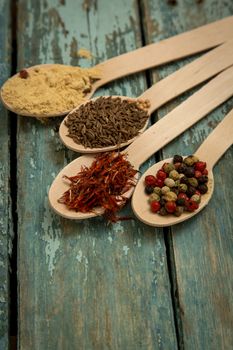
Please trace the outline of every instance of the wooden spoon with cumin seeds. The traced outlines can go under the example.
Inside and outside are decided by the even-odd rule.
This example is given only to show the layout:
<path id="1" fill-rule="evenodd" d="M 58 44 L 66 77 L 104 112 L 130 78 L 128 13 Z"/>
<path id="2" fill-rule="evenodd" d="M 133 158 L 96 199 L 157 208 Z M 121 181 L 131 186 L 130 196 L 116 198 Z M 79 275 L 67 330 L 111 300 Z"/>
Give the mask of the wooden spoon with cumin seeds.
<path id="1" fill-rule="evenodd" d="M 121 105 L 123 100 L 134 101 L 148 100 L 150 103 L 150 108 L 147 110 L 148 116 L 143 126 L 138 132 L 135 132 L 135 137 L 123 142 L 114 142 L 118 137 L 119 133 L 116 128 L 117 121 L 115 123 L 105 122 L 101 115 L 101 110 L 99 106 L 99 97 L 91 100 L 74 109 L 61 123 L 59 131 L 60 138 L 66 147 L 80 153 L 94 153 L 110 151 L 127 145 L 131 143 L 146 129 L 151 113 L 169 101 L 188 90 L 212 77 L 233 64 L 233 40 L 225 43 L 183 67 L 177 71 L 156 83 L 142 94 L 139 98 L 132 98 L 121 96 L 112 96 L 112 98 L 118 97 L 119 103 L 119 109 L 123 124 L 127 125 L 124 115 L 121 110 Z M 78 113 L 84 126 L 90 123 L 90 127 L 86 127 L 85 135 L 79 135 L 86 138 L 91 132 L 91 138 L 94 131 L 96 136 L 94 142 L 99 139 L 100 144 L 104 144 L 104 146 L 92 147 L 77 143 L 75 139 L 69 136 L 69 129 L 66 124 L 72 117 L 75 117 L 75 113 Z M 114 131 L 115 138 L 112 145 L 106 145 L 105 139 L 106 135 L 112 136 L 110 132 L 110 127 L 114 127 Z M 100 132 L 92 125 L 97 123 L 97 118 L 103 123 L 103 127 Z M 88 111 L 82 116 L 83 110 L 87 109 L 93 104 L 92 110 L 95 115 Z M 142 120 L 140 115 L 136 121 L 136 116 L 132 115 L 131 118 L 134 123 Z M 106 97 L 106 104 L 109 104 L 107 97 L 103 96 L 102 99 Z M 77 126 L 81 126 L 80 121 Z M 82 133 L 81 128 L 79 133 Z M 115 118 L 117 120 L 117 115 Z M 104 133 L 103 128 L 105 128 Z"/>

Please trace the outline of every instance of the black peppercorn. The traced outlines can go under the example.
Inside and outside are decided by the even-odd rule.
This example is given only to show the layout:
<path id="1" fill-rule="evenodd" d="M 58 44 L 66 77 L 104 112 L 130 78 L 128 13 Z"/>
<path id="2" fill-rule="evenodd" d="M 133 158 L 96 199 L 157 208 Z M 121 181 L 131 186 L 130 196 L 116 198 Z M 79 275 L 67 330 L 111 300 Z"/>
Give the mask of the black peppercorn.
<path id="1" fill-rule="evenodd" d="M 148 194 L 148 195 L 153 193 L 154 189 L 155 188 L 149 185 L 148 184 L 145 188 L 145 193 Z"/>
<path id="2" fill-rule="evenodd" d="M 161 197 L 160 202 L 161 207 L 163 207 L 165 205 L 166 201 L 166 200 L 162 198 Z"/>
<path id="3" fill-rule="evenodd" d="M 184 170 L 186 171 L 184 172 L 186 176 L 190 178 L 195 176 L 195 171 L 193 167 L 188 167 Z"/>
<path id="4" fill-rule="evenodd" d="M 200 193 L 203 194 L 207 193 L 208 189 L 208 186 L 205 184 L 200 184 L 197 188 Z"/>
<path id="5" fill-rule="evenodd" d="M 186 176 L 182 176 L 180 179 L 180 183 L 187 184 L 189 183 L 188 178 Z"/>
<path id="6" fill-rule="evenodd" d="M 187 168 L 187 166 L 183 163 L 179 164 L 181 165 L 176 169 L 179 173 L 185 173 L 185 171 Z"/>
<path id="7" fill-rule="evenodd" d="M 182 163 L 183 161 L 183 157 L 179 155 L 174 155 L 173 159 L 173 163 Z"/>
<path id="8" fill-rule="evenodd" d="M 198 183 L 201 184 L 209 182 L 208 181 L 208 176 L 207 175 L 203 175 L 198 178 Z"/>
<path id="9" fill-rule="evenodd" d="M 188 186 L 188 188 L 186 192 L 186 193 L 188 196 L 189 197 L 190 197 L 196 193 L 196 188 L 192 186 Z"/>

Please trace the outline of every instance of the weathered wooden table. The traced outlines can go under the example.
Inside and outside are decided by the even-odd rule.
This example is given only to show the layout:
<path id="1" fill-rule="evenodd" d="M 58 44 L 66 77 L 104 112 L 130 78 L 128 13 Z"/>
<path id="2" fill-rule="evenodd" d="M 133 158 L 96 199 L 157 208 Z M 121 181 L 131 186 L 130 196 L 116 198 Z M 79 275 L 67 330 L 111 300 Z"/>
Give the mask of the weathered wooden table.
<path id="1" fill-rule="evenodd" d="M 118 349 L 122 350 L 135 349 L 202 349 L 233 349 L 233 295 L 232 192 L 233 152 L 230 148 L 215 168 L 216 190 L 208 207 L 196 217 L 187 222 L 168 229 L 154 229 L 134 220 L 108 225 L 100 218 L 77 222 L 62 219 L 52 212 L 48 205 L 47 192 L 52 181 L 61 168 L 78 155 L 68 150 L 60 143 L 57 131 L 61 119 L 52 119 L 45 125 L 31 118 L 17 117 L 0 106 L 0 279 L 0 349 L 8 349 L 10 335 L 16 335 L 16 323 L 18 350 Z M 0 0 L 0 84 L 18 69 L 38 63 L 60 63 L 84 66 L 89 66 L 116 55 L 233 14 L 233 0 L 208 0 L 203 1 L 187 0 L 168 1 L 150 0 L 89 0 L 83 1 L 47 0 L 43 1 L 29 0 L 8 1 Z M 144 170 L 157 159 L 170 156 L 175 153 L 192 154 L 202 141 L 233 106 L 231 99 L 165 148 L 145 165 Z M 137 96 L 150 85 L 186 63 L 188 59 L 117 81 L 97 93 Z M 158 111 L 154 116 L 154 120 L 163 116 L 189 94 L 186 94 Z M 87 48 L 94 56 L 92 61 L 77 58 L 78 48 Z M 132 214 L 130 203 L 123 211 L 128 214 Z M 16 290 L 16 271 L 18 280 L 18 289 Z"/>

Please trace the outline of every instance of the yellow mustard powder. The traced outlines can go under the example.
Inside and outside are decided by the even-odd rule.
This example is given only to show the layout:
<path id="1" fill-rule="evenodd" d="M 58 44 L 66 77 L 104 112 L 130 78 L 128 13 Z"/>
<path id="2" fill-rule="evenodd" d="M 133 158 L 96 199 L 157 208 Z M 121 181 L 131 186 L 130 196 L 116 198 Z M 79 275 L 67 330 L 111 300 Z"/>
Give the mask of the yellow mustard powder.
<path id="1" fill-rule="evenodd" d="M 20 114 L 24 115 L 24 113 L 36 116 L 47 115 L 56 115 L 71 110 L 80 104 L 85 101 L 86 94 L 91 91 L 92 83 L 96 80 L 100 79 L 101 74 L 100 71 L 94 68 L 84 68 L 68 66 L 57 64 L 37 67 L 27 69 L 28 75 L 26 79 L 21 78 L 19 74 L 9 79 L 4 85 L 2 89 L 2 96 L 4 101 L 16 111 Z"/>

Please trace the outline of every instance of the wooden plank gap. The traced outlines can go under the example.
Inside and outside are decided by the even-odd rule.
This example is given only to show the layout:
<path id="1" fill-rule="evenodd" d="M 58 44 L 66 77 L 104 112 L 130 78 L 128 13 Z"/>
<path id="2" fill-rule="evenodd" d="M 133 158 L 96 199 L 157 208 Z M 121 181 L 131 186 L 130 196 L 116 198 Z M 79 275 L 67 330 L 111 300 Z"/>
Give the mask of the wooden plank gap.
<path id="1" fill-rule="evenodd" d="M 182 323 L 182 315 L 184 312 L 181 304 L 179 298 L 179 291 L 177 278 L 176 273 L 176 269 L 173 246 L 171 229 L 168 227 L 163 228 L 164 234 L 164 238 L 166 250 L 167 266 L 170 284 L 171 292 L 171 297 L 173 309 L 174 322 L 177 340 L 177 346 L 179 350 L 184 350 L 183 330 Z"/>
<path id="2" fill-rule="evenodd" d="M 17 286 L 17 248 L 18 244 L 17 240 L 18 234 L 17 230 L 18 225 L 17 204 L 17 116 L 13 113 L 9 113 L 9 117 L 10 123 L 9 122 L 10 132 L 10 191 L 11 213 L 11 227 L 12 234 L 11 247 L 11 253 L 9 259 L 10 268 L 9 289 L 10 296 L 9 307 L 9 324 L 10 340 L 14 339 L 14 343 L 10 342 L 10 349 L 17 349 L 17 337 L 18 325 L 17 327 L 18 314 L 17 309 L 18 309 Z M 17 0 L 12 0 L 10 5 L 11 15 L 11 75 L 15 74 L 17 70 Z"/>

